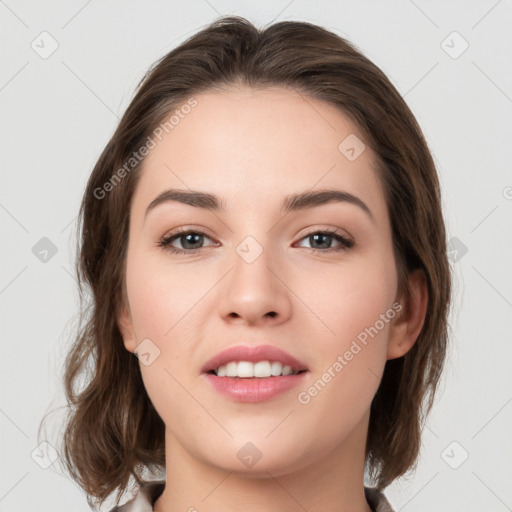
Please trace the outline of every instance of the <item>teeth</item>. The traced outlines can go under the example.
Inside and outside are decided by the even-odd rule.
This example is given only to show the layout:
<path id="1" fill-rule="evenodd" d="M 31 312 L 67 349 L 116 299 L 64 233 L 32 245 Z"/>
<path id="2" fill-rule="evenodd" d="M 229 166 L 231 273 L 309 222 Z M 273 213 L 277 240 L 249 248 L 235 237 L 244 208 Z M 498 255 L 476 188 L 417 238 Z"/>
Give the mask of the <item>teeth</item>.
<path id="1" fill-rule="evenodd" d="M 215 372 L 217 376 L 225 377 L 254 378 L 262 378 L 292 375 L 298 374 L 288 365 L 283 365 L 279 362 L 262 361 L 255 363 L 244 361 L 232 361 L 224 365 L 220 366 Z"/>

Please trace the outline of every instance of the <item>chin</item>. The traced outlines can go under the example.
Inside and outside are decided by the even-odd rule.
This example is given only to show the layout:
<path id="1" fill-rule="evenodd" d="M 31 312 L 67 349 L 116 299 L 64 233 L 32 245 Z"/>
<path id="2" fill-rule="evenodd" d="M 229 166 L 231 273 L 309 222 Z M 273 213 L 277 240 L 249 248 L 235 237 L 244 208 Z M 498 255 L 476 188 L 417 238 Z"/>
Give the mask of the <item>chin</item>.
<path id="1" fill-rule="evenodd" d="M 282 438 L 278 437 L 274 439 L 265 438 L 266 434 L 262 434 L 259 439 L 254 438 L 251 442 L 245 435 L 242 441 L 232 440 L 224 444 L 219 442 L 214 454 L 210 450 L 201 452 L 204 454 L 210 452 L 210 456 L 206 458 L 202 457 L 204 462 L 220 469 L 250 478 L 269 478 L 269 473 L 273 476 L 281 476 L 299 469 L 307 465 L 307 458 L 305 453 L 298 453 L 297 446 L 305 447 L 305 443 L 294 440 L 287 445 Z M 287 441 L 292 441 L 289 437 Z"/>

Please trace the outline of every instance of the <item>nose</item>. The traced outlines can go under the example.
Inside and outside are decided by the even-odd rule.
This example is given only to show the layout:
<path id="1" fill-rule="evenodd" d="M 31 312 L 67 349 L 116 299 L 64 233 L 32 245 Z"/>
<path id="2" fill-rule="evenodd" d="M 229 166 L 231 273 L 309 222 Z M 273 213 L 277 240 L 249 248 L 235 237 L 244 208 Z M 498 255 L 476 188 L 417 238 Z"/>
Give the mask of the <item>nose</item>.
<path id="1" fill-rule="evenodd" d="M 223 281 L 222 291 L 219 303 L 219 311 L 224 320 L 234 324 L 259 325 L 273 325 L 283 323 L 290 317 L 291 311 L 290 292 L 286 283 L 287 279 L 286 273 L 272 256 L 271 252 L 265 249 L 253 262 L 242 253 L 235 252 L 232 262 L 232 269 Z"/>

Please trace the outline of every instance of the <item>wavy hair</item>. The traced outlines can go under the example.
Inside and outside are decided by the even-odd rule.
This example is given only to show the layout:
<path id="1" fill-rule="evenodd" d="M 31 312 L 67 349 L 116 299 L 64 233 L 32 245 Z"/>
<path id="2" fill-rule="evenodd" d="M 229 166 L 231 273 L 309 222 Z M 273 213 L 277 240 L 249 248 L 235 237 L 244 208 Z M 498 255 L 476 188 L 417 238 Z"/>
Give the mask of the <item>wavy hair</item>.
<path id="1" fill-rule="evenodd" d="M 143 468 L 165 467 L 164 424 L 149 399 L 141 377 L 138 359 L 124 347 L 117 319 L 125 297 L 125 270 L 130 206 L 144 158 L 127 171 L 125 165 L 159 125 L 190 98 L 203 92 L 242 86 L 258 88 L 281 86 L 336 106 L 358 126 L 377 158 L 377 173 L 383 187 L 391 223 L 399 289 L 409 294 L 407 275 L 416 268 L 424 270 L 429 297 L 426 316 L 417 341 L 405 356 L 387 361 L 381 383 L 371 405 L 366 451 L 366 469 L 380 490 L 417 465 L 424 419 L 432 407 L 446 355 L 451 282 L 439 185 L 435 164 L 416 119 L 386 75 L 350 42 L 332 32 L 308 22 L 282 21 L 260 30 L 240 16 L 218 18 L 154 63 L 140 82 L 135 95 L 93 169 L 80 206 L 77 268 L 81 303 L 78 331 L 66 358 L 63 378 L 69 411 L 63 436 L 63 455 L 67 470 L 88 496 L 102 502 L 116 490 L 118 501 L 133 476 L 139 485 L 144 483 Z M 124 166 L 123 179 L 112 182 Z"/>

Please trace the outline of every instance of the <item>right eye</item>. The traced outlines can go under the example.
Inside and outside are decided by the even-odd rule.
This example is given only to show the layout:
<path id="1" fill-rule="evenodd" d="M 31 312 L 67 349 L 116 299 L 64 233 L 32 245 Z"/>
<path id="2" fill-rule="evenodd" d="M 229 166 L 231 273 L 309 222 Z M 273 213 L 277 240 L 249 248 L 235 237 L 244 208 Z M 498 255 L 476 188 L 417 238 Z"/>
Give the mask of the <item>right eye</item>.
<path id="1" fill-rule="evenodd" d="M 180 230 L 173 232 L 159 240 L 158 246 L 173 253 L 180 254 L 194 254 L 204 247 L 200 247 L 205 238 L 211 240 L 207 235 L 199 231 L 180 229 Z M 173 244 L 176 240 L 180 243 L 181 247 L 177 247 Z"/>

